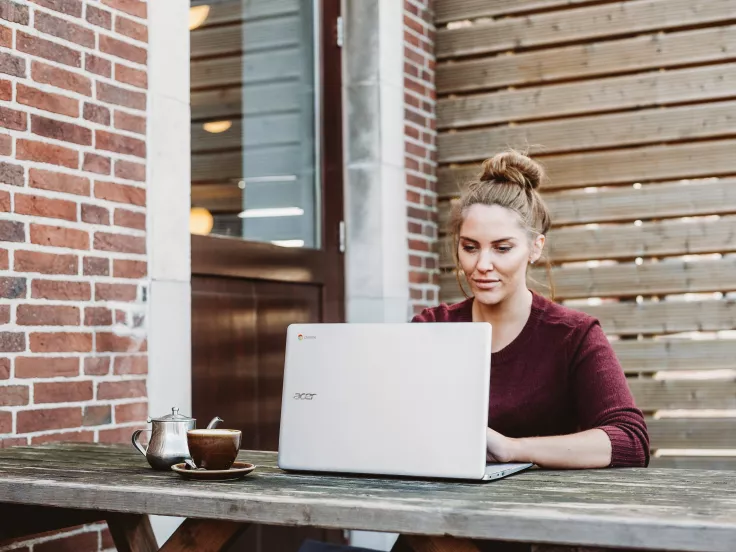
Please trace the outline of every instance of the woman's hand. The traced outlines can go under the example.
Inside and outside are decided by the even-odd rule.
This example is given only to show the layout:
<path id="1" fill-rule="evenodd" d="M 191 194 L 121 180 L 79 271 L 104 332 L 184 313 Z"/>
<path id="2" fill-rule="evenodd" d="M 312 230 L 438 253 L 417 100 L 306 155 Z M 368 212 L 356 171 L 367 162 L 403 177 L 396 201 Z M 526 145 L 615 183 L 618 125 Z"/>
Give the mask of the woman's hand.
<path id="1" fill-rule="evenodd" d="M 487 427 L 487 461 L 492 462 L 506 463 L 510 462 L 521 461 L 517 456 L 518 452 L 518 442 L 514 439 L 506 437 L 495 431 Z"/>

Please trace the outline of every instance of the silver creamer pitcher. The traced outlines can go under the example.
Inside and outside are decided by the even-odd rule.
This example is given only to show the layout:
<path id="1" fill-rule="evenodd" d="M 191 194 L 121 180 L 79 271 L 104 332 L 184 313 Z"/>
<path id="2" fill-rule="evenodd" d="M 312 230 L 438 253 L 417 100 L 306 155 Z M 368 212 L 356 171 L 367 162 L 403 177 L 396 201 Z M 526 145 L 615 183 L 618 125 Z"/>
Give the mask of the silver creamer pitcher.
<path id="1" fill-rule="evenodd" d="M 187 431 L 191 430 L 196 428 L 196 419 L 179 414 L 178 408 L 172 408 L 172 413 L 162 417 L 153 419 L 149 418 L 147 422 L 152 423 L 152 429 L 142 430 L 136 430 L 132 435 L 132 443 L 139 452 L 144 455 L 152 468 L 159 470 L 169 470 L 171 466 L 191 458 L 187 443 Z M 148 448 L 144 448 L 138 440 L 139 435 L 146 431 L 151 432 Z M 207 426 L 209 430 L 224 420 L 215 416 Z"/>

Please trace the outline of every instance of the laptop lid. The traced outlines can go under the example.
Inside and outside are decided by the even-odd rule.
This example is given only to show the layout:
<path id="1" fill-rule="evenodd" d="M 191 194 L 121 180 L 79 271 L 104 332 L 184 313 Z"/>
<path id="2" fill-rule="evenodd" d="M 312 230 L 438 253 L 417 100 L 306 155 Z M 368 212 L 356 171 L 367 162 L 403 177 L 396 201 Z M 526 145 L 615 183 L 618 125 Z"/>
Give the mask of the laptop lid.
<path id="1" fill-rule="evenodd" d="M 296 324 L 289 326 L 287 333 L 278 463 L 282 469 L 447 478 L 483 479 L 486 463 L 486 429 L 488 412 L 491 350 L 491 325 L 486 323 L 376 324 Z"/>

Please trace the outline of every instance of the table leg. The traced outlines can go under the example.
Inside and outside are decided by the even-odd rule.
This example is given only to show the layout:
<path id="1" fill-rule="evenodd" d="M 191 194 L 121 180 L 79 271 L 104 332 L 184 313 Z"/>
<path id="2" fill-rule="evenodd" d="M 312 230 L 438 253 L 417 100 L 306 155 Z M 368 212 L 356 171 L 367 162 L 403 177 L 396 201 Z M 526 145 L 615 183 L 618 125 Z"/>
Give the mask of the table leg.
<path id="1" fill-rule="evenodd" d="M 237 522 L 188 518 L 182 524 L 166 542 L 161 549 L 161 552 L 219 552 L 224 550 L 248 528 L 250 524 Z"/>
<path id="2" fill-rule="evenodd" d="M 122 514 L 116 513 L 106 515 L 109 530 L 118 552 L 155 552 L 159 550 L 149 519 L 147 515 L 133 514 Z"/>
<path id="3" fill-rule="evenodd" d="M 479 552 L 478 548 L 471 540 L 465 539 L 459 539 L 451 537 L 440 537 L 407 535 L 401 535 L 394 546 L 391 552 Z"/>

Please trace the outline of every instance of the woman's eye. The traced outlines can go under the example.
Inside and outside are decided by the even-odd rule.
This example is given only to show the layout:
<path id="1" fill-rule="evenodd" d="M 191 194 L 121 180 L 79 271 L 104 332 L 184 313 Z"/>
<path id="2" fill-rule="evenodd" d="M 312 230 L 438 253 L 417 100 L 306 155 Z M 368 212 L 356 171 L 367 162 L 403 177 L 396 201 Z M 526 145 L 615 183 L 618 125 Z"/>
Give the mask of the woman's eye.
<path id="1" fill-rule="evenodd" d="M 476 247 L 471 245 L 465 245 L 462 247 L 464 251 L 469 252 L 474 252 L 476 249 Z"/>
<path id="2" fill-rule="evenodd" d="M 513 248 L 510 246 L 501 246 L 497 248 L 498 251 L 502 253 L 506 253 L 510 251 Z"/>

